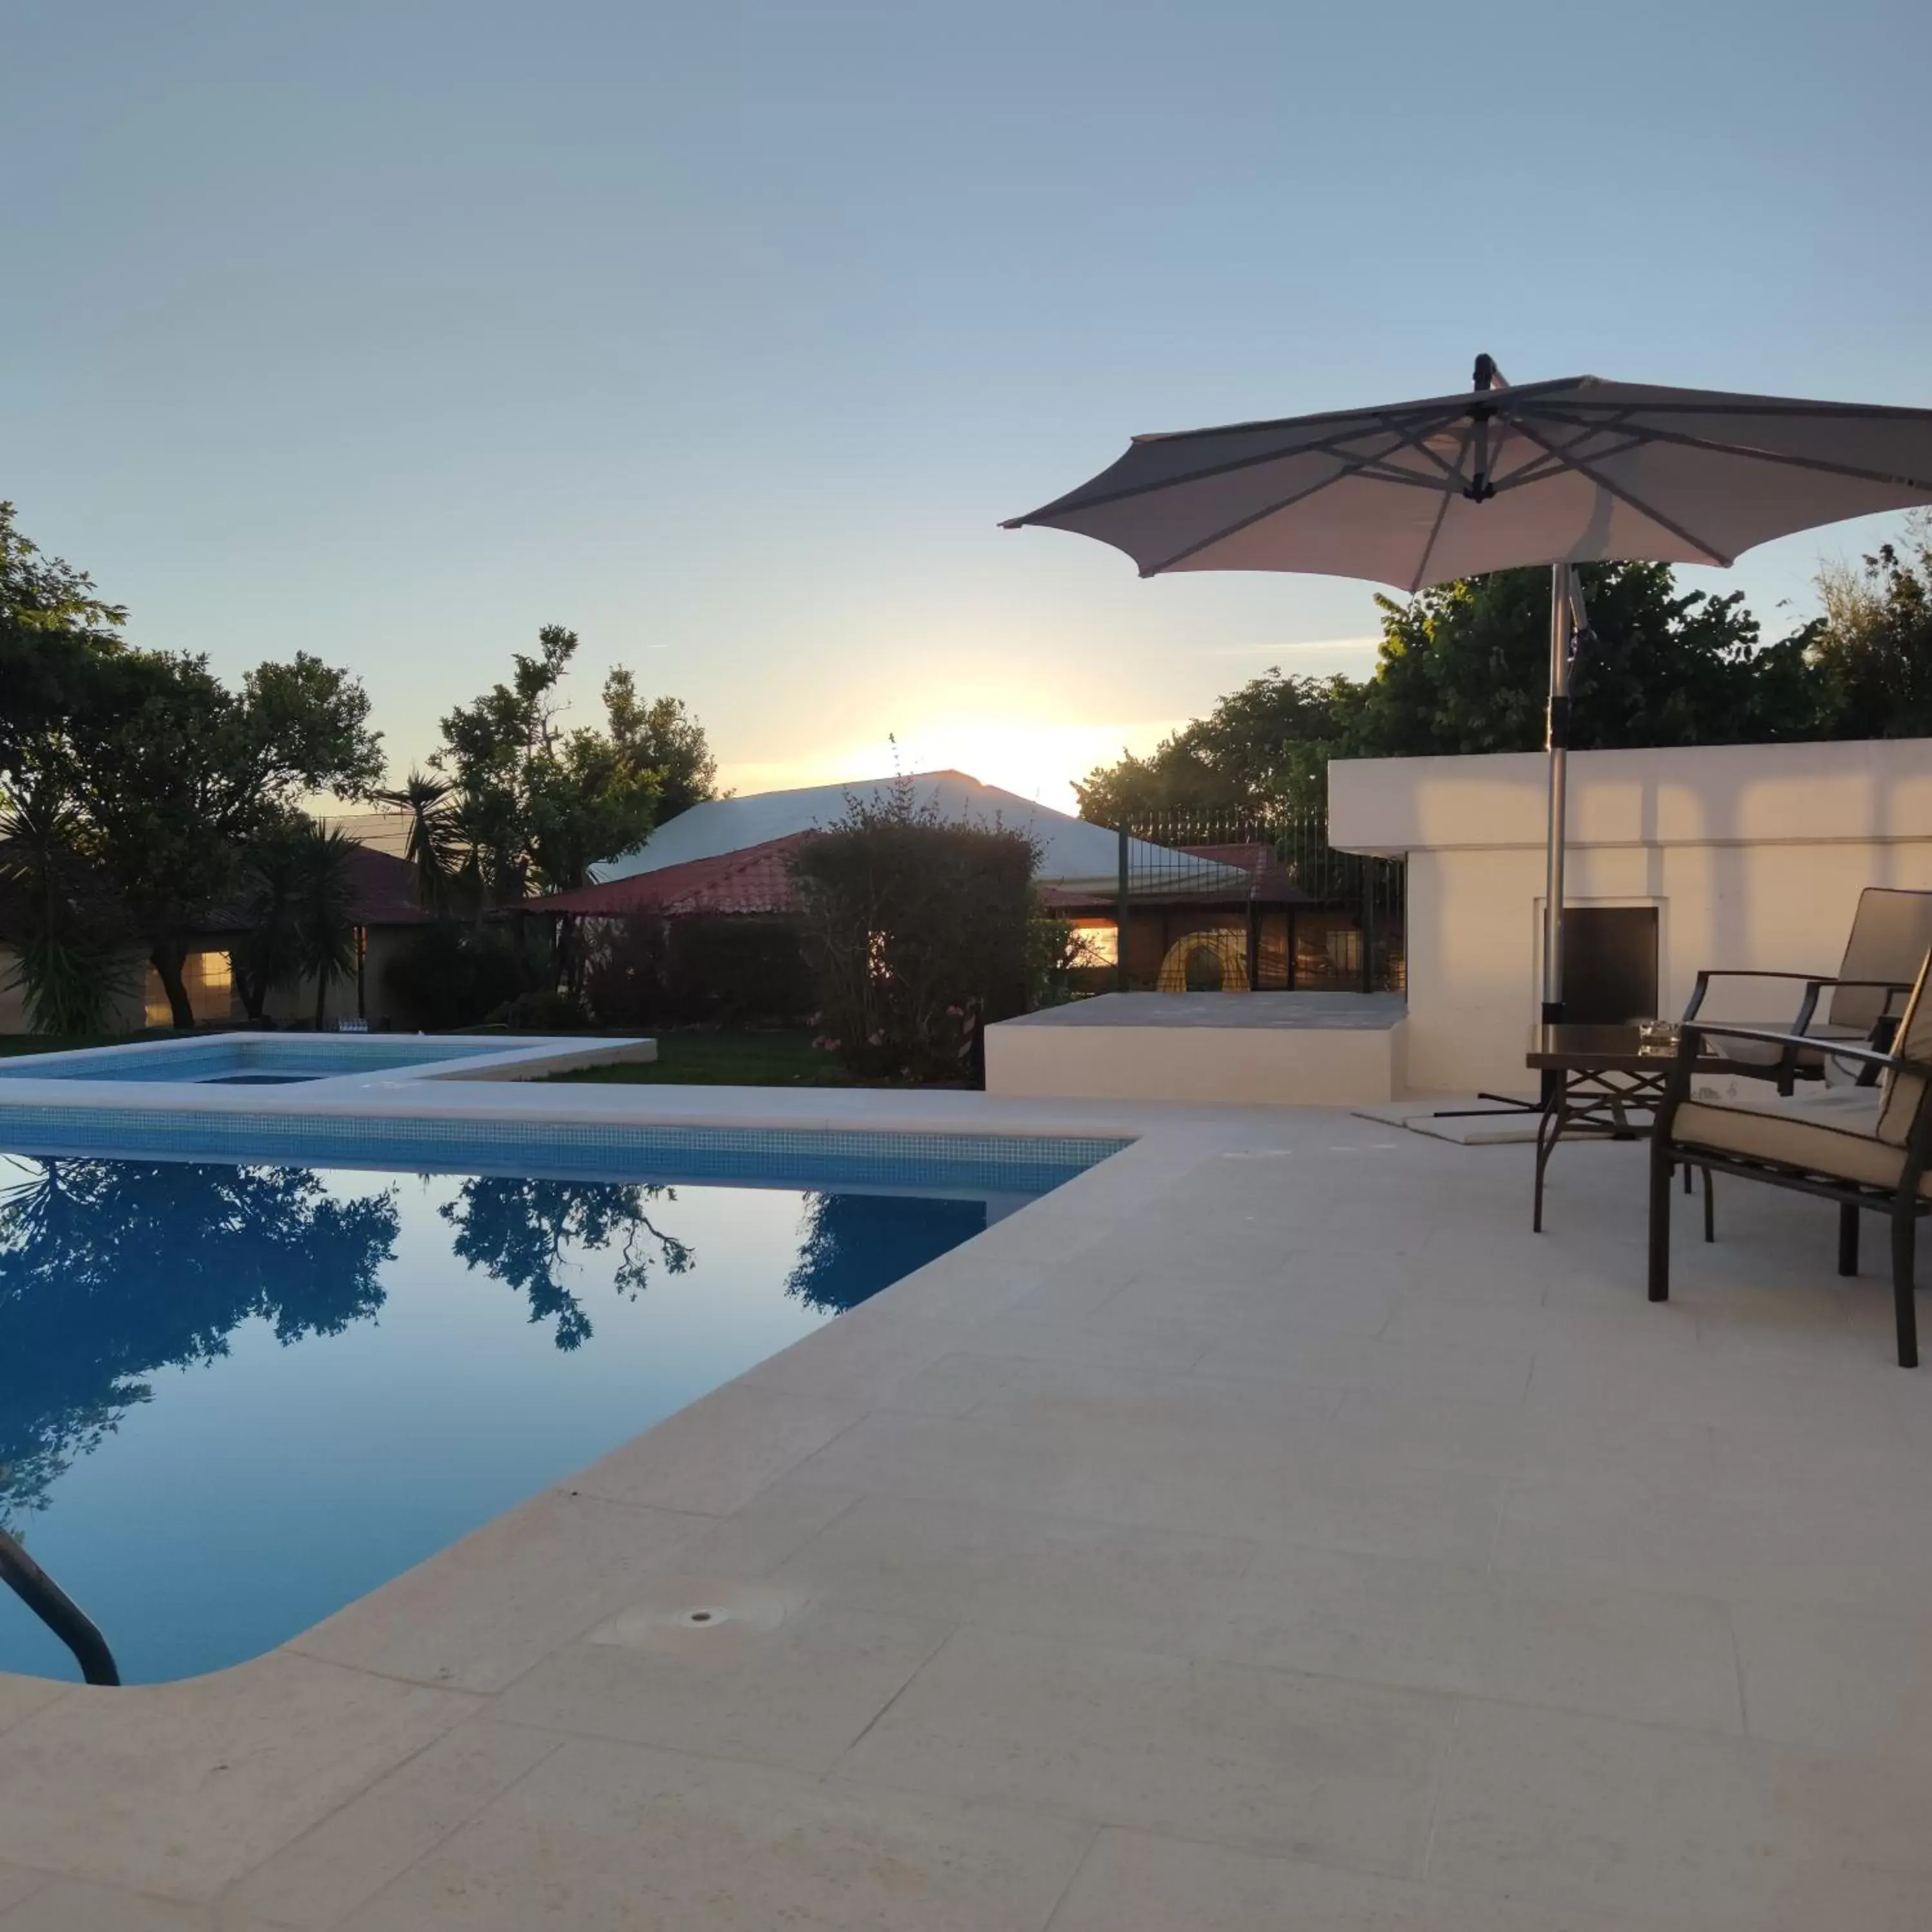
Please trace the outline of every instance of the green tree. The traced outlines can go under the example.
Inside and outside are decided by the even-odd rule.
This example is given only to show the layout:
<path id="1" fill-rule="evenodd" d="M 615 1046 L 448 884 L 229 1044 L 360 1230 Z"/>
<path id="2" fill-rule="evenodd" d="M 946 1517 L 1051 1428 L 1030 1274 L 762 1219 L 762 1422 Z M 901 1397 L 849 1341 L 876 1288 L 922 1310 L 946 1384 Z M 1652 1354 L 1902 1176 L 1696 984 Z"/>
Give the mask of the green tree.
<path id="1" fill-rule="evenodd" d="M 1809 655 L 1823 687 L 1832 736 L 1873 738 L 1932 736 L 1932 516 L 1913 518 L 1901 545 L 1887 544 L 1864 559 L 1862 569 L 1828 568 L 1821 579 L 1826 614 L 1810 640 Z"/>
<path id="2" fill-rule="evenodd" d="M 334 979 L 352 974 L 355 968 L 353 865 L 356 842 L 339 830 L 310 821 L 295 835 L 292 882 L 296 955 L 301 973 L 314 977 L 316 989 L 314 1027 L 319 1033 L 325 1024 L 328 990 Z"/>
<path id="3" fill-rule="evenodd" d="M 638 699 L 632 672 L 620 666 L 608 674 L 603 692 L 612 742 L 632 772 L 656 772 L 659 790 L 656 823 L 662 824 L 697 803 L 718 796 L 716 763 L 702 724 L 690 715 L 682 700 L 662 696 L 645 705 Z"/>
<path id="4" fill-rule="evenodd" d="M 466 865 L 485 902 L 502 904 L 532 890 L 564 890 L 586 883 L 591 866 L 642 843 L 656 820 L 660 794 L 659 772 L 634 763 L 636 705 L 628 680 L 614 677 L 606 690 L 607 730 L 561 728 L 560 687 L 580 643 L 576 633 L 557 625 L 541 630 L 537 655 L 514 654 L 512 676 L 442 719 L 444 743 L 430 761 L 455 788 L 451 826 L 466 850 Z"/>
<path id="5" fill-rule="evenodd" d="M 1176 809 L 1256 814 L 1317 806 L 1324 796 L 1327 759 L 1344 742 L 1361 704 L 1360 688 L 1340 676 L 1322 680 L 1286 674 L 1273 667 L 1220 701 L 1209 715 L 1171 735 L 1145 760 L 1126 754 L 1117 765 L 1096 768 L 1074 784 L 1081 817 L 1110 825 Z"/>
<path id="6" fill-rule="evenodd" d="M 248 1017 L 258 1022 L 265 1018 L 267 997 L 274 989 L 297 980 L 302 970 L 298 911 L 299 851 L 292 827 L 258 841 L 247 854 L 240 908 L 246 926 L 230 950 L 230 970 Z"/>
<path id="7" fill-rule="evenodd" d="M 98 661 L 76 710 L 48 749 L 70 786 L 80 820 L 80 848 L 118 891 L 166 992 L 176 1027 L 194 1024 L 182 974 L 190 940 L 240 888 L 246 851 L 286 826 L 301 796 L 323 790 L 350 797 L 365 794 L 381 770 L 379 737 L 368 728 L 369 700 L 356 680 L 304 653 L 284 664 L 264 663 L 230 692 L 199 657 L 128 650 Z"/>
<path id="8" fill-rule="evenodd" d="M 47 558 L 16 528 L 14 505 L 0 501 L 0 771 L 16 774 L 27 746 L 65 720 L 77 703 L 80 688 L 98 661 L 122 650 L 118 633 L 127 620 L 125 610 L 98 598 L 90 577 L 57 559 Z"/>
<path id="9" fill-rule="evenodd" d="M 410 820 L 404 856 L 416 872 L 418 902 L 424 910 L 439 914 L 448 911 L 457 895 L 464 860 L 462 841 L 454 801 L 454 783 L 412 767 L 402 787 L 376 792 L 376 800 L 408 812 Z"/>
<path id="10" fill-rule="evenodd" d="M 1375 675 L 1367 681 L 1298 680 L 1272 670 L 1223 698 L 1208 716 L 1173 734 L 1150 756 L 1098 769 L 1076 787 L 1083 817 L 1108 823 L 1179 808 L 1268 814 L 1280 808 L 1322 810 L 1328 758 L 1529 750 L 1544 743 L 1548 683 L 1550 572 L 1526 568 L 1443 584 L 1406 600 L 1379 597 L 1383 632 Z M 1875 561 L 1866 579 L 1848 587 L 1828 620 L 1767 646 L 1740 596 L 1679 592 L 1669 566 L 1643 563 L 1586 566 L 1582 572 L 1592 634 L 1574 668 L 1573 742 L 1581 748 L 1745 742 L 1842 734 L 1830 692 L 1828 628 L 1874 638 L 1892 624 L 1910 630 L 1911 592 Z M 1876 655 L 1895 667 L 1906 654 L 1888 644 Z"/>
<path id="11" fill-rule="evenodd" d="M 1349 742 L 1352 753 L 1370 756 L 1532 750 L 1543 744 L 1548 686 L 1550 575 L 1546 569 L 1520 569 L 1433 586 L 1406 601 L 1378 596 L 1384 626 L 1376 674 L 1366 686 Z M 1702 592 L 1678 593 L 1668 565 L 1624 563 L 1583 566 L 1582 577 L 1594 638 L 1579 653 L 1573 676 L 1573 743 L 1580 748 L 1737 742 L 1753 720 L 1760 632 L 1738 592 L 1715 598 Z"/>
<path id="12" fill-rule="evenodd" d="M 41 1034 L 71 1037 L 109 1031 L 119 1006 L 138 986 L 139 955 L 120 909 L 77 854 L 81 828 L 54 775 L 41 772 L 20 791 L 0 791 L 0 878 L 17 894 L 16 956 L 5 984 L 23 994 L 30 1024 Z"/>

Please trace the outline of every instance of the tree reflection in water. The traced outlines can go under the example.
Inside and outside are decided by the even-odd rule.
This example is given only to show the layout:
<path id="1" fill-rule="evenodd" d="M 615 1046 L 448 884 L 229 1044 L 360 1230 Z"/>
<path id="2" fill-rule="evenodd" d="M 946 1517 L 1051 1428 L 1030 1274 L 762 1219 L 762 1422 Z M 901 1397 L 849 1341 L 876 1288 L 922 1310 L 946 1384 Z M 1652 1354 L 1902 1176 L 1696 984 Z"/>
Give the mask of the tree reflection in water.
<path id="1" fill-rule="evenodd" d="M 0 1190 L 0 1523 L 44 1505 L 46 1489 L 65 1468 L 115 1430 L 124 1411 L 150 1396 L 144 1375 L 225 1355 L 231 1331 L 250 1316 L 268 1321 L 280 1342 L 338 1333 L 382 1306 L 380 1269 L 393 1256 L 400 1222 L 390 1189 L 346 1202 L 331 1196 L 315 1174 L 303 1168 L 153 1163 L 77 1158 L 8 1161 L 21 1179 Z"/>
<path id="2" fill-rule="evenodd" d="M 986 1228 L 988 1204 L 982 1200 L 958 1201 L 896 1196 L 827 1192 L 810 1196 L 801 1226 L 800 1257 L 785 1285 L 787 1292 L 808 1306 L 831 1313 L 849 1309 Z"/>
<path id="3" fill-rule="evenodd" d="M 614 1286 L 628 1300 L 647 1288 L 654 1265 L 671 1276 L 686 1273 L 695 1262 L 694 1250 L 655 1226 L 645 1210 L 648 1203 L 676 1201 L 675 1190 L 659 1186 L 478 1176 L 465 1180 L 458 1198 L 438 1210 L 456 1230 L 453 1252 L 472 1269 L 481 1269 L 527 1295 L 532 1323 L 554 1320 L 555 1345 L 565 1351 L 576 1349 L 593 1334 L 592 1322 L 579 1300 L 561 1278 L 570 1244 L 596 1251 L 617 1248 Z"/>

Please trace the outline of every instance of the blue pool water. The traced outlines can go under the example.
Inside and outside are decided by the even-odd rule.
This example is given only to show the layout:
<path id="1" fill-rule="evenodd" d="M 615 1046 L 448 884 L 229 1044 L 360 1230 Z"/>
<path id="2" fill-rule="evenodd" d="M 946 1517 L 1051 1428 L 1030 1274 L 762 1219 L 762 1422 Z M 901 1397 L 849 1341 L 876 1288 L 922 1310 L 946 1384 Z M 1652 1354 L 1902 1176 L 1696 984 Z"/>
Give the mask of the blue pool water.
<path id="1" fill-rule="evenodd" d="M 298 1166 L 0 1155 L 0 1517 L 101 1626 L 128 1682 L 169 1679 L 238 1662 L 285 1639 L 957 1244 L 1112 1146 L 1046 1143 L 1032 1159 L 1002 1148 L 880 1180 L 868 1172 L 842 1182 L 833 1155 L 808 1160 L 804 1135 L 790 1157 L 766 1152 L 758 1184 L 362 1171 Z M 10 1593 L 0 1589 L 0 1668 L 74 1677 L 68 1654 Z"/>

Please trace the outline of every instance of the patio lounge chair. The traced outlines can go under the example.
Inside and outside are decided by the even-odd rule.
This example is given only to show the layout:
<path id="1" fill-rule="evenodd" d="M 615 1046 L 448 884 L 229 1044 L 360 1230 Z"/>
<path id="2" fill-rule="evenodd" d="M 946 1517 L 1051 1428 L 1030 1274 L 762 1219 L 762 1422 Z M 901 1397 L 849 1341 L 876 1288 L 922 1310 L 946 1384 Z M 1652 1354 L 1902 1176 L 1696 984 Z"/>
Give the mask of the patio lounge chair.
<path id="1" fill-rule="evenodd" d="M 1766 1094 L 1762 1099 L 1713 1100 L 1690 1097 L 1694 1063 L 1707 1042 L 1757 1041 L 1783 1054 L 1796 1046 L 1816 1051 L 1811 1036 L 1687 1022 L 1654 1125 L 1650 1181 L 1648 1294 L 1653 1302 L 1668 1299 L 1672 1169 L 1676 1162 L 1834 1200 L 1840 1207 L 1838 1273 L 1857 1274 L 1859 1214 L 1869 1209 L 1889 1217 L 1898 1358 L 1901 1366 L 1918 1365 L 1914 1276 L 1916 1219 L 1932 1208 L 1932 998 L 1927 993 L 1932 958 L 1922 965 L 1898 1028 L 1894 1052 L 1864 1045 L 1836 1044 L 1826 1049 L 1831 1061 L 1876 1076 L 1876 1084 L 1831 1084 L 1799 1096 Z"/>
<path id="2" fill-rule="evenodd" d="M 1769 1030 L 1784 1036 L 1785 1044 L 1712 1034 L 1712 1045 L 1742 1077 L 1775 1082 L 1780 1093 L 1790 1095 L 1798 1078 L 1815 1079 L 1822 1075 L 1825 1056 L 1806 1043 L 1812 1040 L 1887 1045 L 1891 1022 L 1932 946 L 1932 892 L 1869 886 L 1862 892 L 1837 976 L 1721 969 L 1700 970 L 1683 1018 L 1697 1020 L 1712 980 L 1781 981 L 1802 989 L 1796 1016 L 1787 1025 Z M 1831 995 L 1822 1019 L 1816 1012 L 1820 997 L 1828 989 Z"/>

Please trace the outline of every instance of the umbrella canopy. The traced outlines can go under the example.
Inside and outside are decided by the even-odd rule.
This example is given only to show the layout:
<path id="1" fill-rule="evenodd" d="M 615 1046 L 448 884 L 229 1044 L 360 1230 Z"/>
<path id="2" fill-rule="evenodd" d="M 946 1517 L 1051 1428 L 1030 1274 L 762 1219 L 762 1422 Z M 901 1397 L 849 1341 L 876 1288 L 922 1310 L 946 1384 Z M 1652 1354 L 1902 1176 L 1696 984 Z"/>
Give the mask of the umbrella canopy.
<path id="1" fill-rule="evenodd" d="M 1126 552 L 1146 577 L 1174 571 L 1271 569 L 1364 578 L 1406 590 L 1506 568 L 1588 561 L 1650 560 L 1729 566 L 1742 550 L 1777 536 L 1872 512 L 1932 503 L 1932 412 L 1624 384 L 1588 376 L 1361 410 L 1134 438 L 1126 454 L 1088 483 L 1004 526 L 1043 526 L 1086 534 Z"/>
<path id="2" fill-rule="evenodd" d="M 1122 458 L 1084 485 L 1004 526 L 1046 526 L 1089 536 L 1126 552 L 1145 577 L 1178 571 L 1266 570 L 1360 577 L 1411 591 L 1450 579 L 1539 564 L 1552 566 L 1548 852 L 1541 1013 L 1546 1024 L 1563 1018 L 1562 952 L 1569 674 L 1576 637 L 1585 628 L 1574 565 L 1590 561 L 1660 561 L 1729 566 L 1742 551 L 1774 538 L 1874 512 L 1932 505 L 1932 411 L 1630 385 L 1587 376 L 1510 388 L 1483 355 L 1470 392 L 1366 409 L 1136 437 Z"/>

